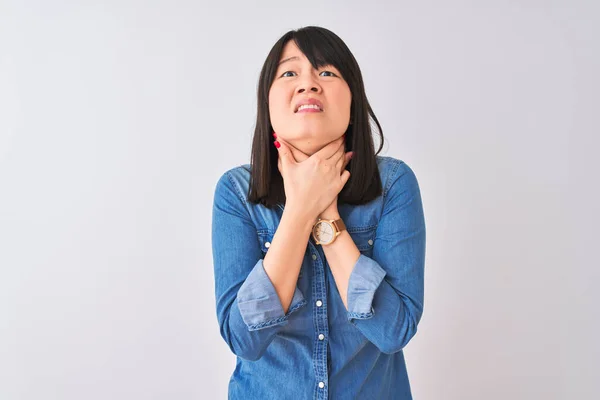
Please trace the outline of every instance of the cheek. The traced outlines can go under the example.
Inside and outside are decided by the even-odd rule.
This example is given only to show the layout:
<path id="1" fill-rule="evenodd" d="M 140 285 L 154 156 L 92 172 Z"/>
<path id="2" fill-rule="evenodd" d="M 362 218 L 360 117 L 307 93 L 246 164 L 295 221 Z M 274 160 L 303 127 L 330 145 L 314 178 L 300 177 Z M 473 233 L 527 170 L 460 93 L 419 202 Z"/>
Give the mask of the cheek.
<path id="1" fill-rule="evenodd" d="M 269 92 L 268 105 L 269 103 L 269 115 L 270 121 L 273 126 L 274 130 L 286 130 L 286 114 L 287 110 L 286 107 L 285 92 L 278 88 L 272 88 Z"/>
<path id="2" fill-rule="evenodd" d="M 348 86 L 346 88 L 344 96 L 346 102 L 348 115 L 349 114 L 352 101 L 352 95 Z"/>
<path id="3" fill-rule="evenodd" d="M 335 94 L 336 102 L 341 105 L 347 106 L 351 101 L 351 93 L 350 89 L 348 85 L 344 83 L 342 83 L 335 86 Z"/>
<path id="4" fill-rule="evenodd" d="M 281 90 L 273 89 L 269 92 L 269 109 L 273 112 L 281 112 L 285 105 L 284 97 L 284 93 Z"/>
<path id="5" fill-rule="evenodd" d="M 340 88 L 336 95 L 337 100 L 336 103 L 338 106 L 338 113 L 341 117 L 346 118 L 350 117 L 351 103 L 352 99 L 351 94 L 348 88 Z"/>

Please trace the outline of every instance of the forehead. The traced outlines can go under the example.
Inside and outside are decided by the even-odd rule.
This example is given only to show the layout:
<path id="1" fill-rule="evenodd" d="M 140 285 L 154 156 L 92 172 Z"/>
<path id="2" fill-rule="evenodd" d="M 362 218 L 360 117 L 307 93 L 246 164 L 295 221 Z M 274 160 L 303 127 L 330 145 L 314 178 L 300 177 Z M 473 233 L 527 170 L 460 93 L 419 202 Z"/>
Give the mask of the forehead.
<path id="1" fill-rule="evenodd" d="M 315 48 L 309 51 L 308 57 L 298 46 L 293 39 L 284 44 L 279 61 L 279 66 L 283 65 L 287 65 L 292 62 L 310 62 L 314 68 L 319 68 L 325 66 L 330 66 L 337 69 L 336 63 L 327 61 L 321 56 L 321 52 Z"/>
<path id="2" fill-rule="evenodd" d="M 297 57 L 300 59 L 307 59 L 307 58 L 298 47 L 293 40 L 289 40 L 286 44 L 283 49 L 280 58 L 280 62 L 292 57 Z"/>

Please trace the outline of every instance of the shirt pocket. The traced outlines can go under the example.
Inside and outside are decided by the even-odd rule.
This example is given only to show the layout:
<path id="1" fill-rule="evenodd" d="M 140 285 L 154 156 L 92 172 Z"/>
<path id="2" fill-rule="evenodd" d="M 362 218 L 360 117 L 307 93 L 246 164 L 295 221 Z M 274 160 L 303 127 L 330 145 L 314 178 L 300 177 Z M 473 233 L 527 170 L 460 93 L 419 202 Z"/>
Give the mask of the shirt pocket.
<path id="1" fill-rule="evenodd" d="M 373 248 L 375 241 L 376 227 L 359 228 L 355 228 L 349 227 L 347 230 L 356 246 L 361 253 L 362 254 L 368 257 L 372 257 L 373 253 Z"/>
<path id="2" fill-rule="evenodd" d="M 259 245 L 263 254 L 263 260 L 267 252 L 270 247 L 275 232 L 271 230 L 265 229 L 257 230 L 257 234 L 259 242 Z M 304 263 L 303 263 L 300 270 L 299 274 L 299 278 L 302 277 L 304 269 Z"/>

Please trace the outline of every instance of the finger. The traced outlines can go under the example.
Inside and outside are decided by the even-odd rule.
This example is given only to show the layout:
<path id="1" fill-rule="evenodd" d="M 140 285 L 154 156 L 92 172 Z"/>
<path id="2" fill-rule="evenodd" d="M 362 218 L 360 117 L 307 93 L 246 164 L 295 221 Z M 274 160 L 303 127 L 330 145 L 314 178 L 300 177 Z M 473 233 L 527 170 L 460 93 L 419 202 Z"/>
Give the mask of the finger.
<path id="1" fill-rule="evenodd" d="M 286 142 L 278 138 L 276 142 L 278 142 L 280 146 L 279 145 L 278 151 L 280 159 L 281 159 L 283 164 L 289 163 L 288 164 L 296 163 L 296 161 L 289 147 Z"/>
<path id="2" fill-rule="evenodd" d="M 344 146 L 344 136 L 343 136 L 331 142 L 321 149 L 312 155 L 311 157 L 315 157 L 324 160 L 331 158 L 337 152 L 341 146 Z"/>
<path id="3" fill-rule="evenodd" d="M 342 185 L 342 189 L 350 178 L 350 172 L 346 170 L 342 173 L 341 177 Z"/>
<path id="4" fill-rule="evenodd" d="M 338 159 L 336 163 L 336 167 L 340 174 L 344 171 L 349 162 L 352 157 L 353 151 L 352 153 L 351 151 L 344 154 Z"/>
<path id="5" fill-rule="evenodd" d="M 346 153 L 341 157 L 339 158 L 336 164 L 336 167 L 338 167 L 340 171 L 343 171 L 349 163 L 353 155 L 353 151 L 351 151 Z"/>
<path id="6" fill-rule="evenodd" d="M 297 163 L 302 162 L 309 158 L 309 156 L 285 140 L 281 139 L 285 145 L 289 148 L 292 157 Z"/>
<path id="7" fill-rule="evenodd" d="M 353 157 L 355 152 L 351 151 L 347 153 L 346 154 L 345 163 L 343 169 L 347 168 L 346 167 L 349 163 Z"/>

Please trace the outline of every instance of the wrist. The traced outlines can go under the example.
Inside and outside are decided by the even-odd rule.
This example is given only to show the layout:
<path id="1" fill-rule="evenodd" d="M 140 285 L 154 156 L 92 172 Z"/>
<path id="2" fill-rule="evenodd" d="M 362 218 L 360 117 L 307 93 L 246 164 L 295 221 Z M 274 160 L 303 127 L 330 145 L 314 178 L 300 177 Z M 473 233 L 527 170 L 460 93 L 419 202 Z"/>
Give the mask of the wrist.
<path id="1" fill-rule="evenodd" d="M 340 214 L 337 212 L 324 212 L 318 217 L 325 220 L 336 220 L 341 218 Z"/>
<path id="2" fill-rule="evenodd" d="M 295 226 L 299 226 L 305 230 L 311 231 L 314 224 L 318 218 L 313 215 L 308 214 L 302 207 L 285 206 L 282 216 L 282 220 L 285 218 L 293 221 Z"/>
<path id="3" fill-rule="evenodd" d="M 329 220 L 335 220 L 340 218 L 340 215 L 338 210 L 337 203 L 335 200 L 328 208 L 321 213 L 319 214 L 319 218 Z"/>

